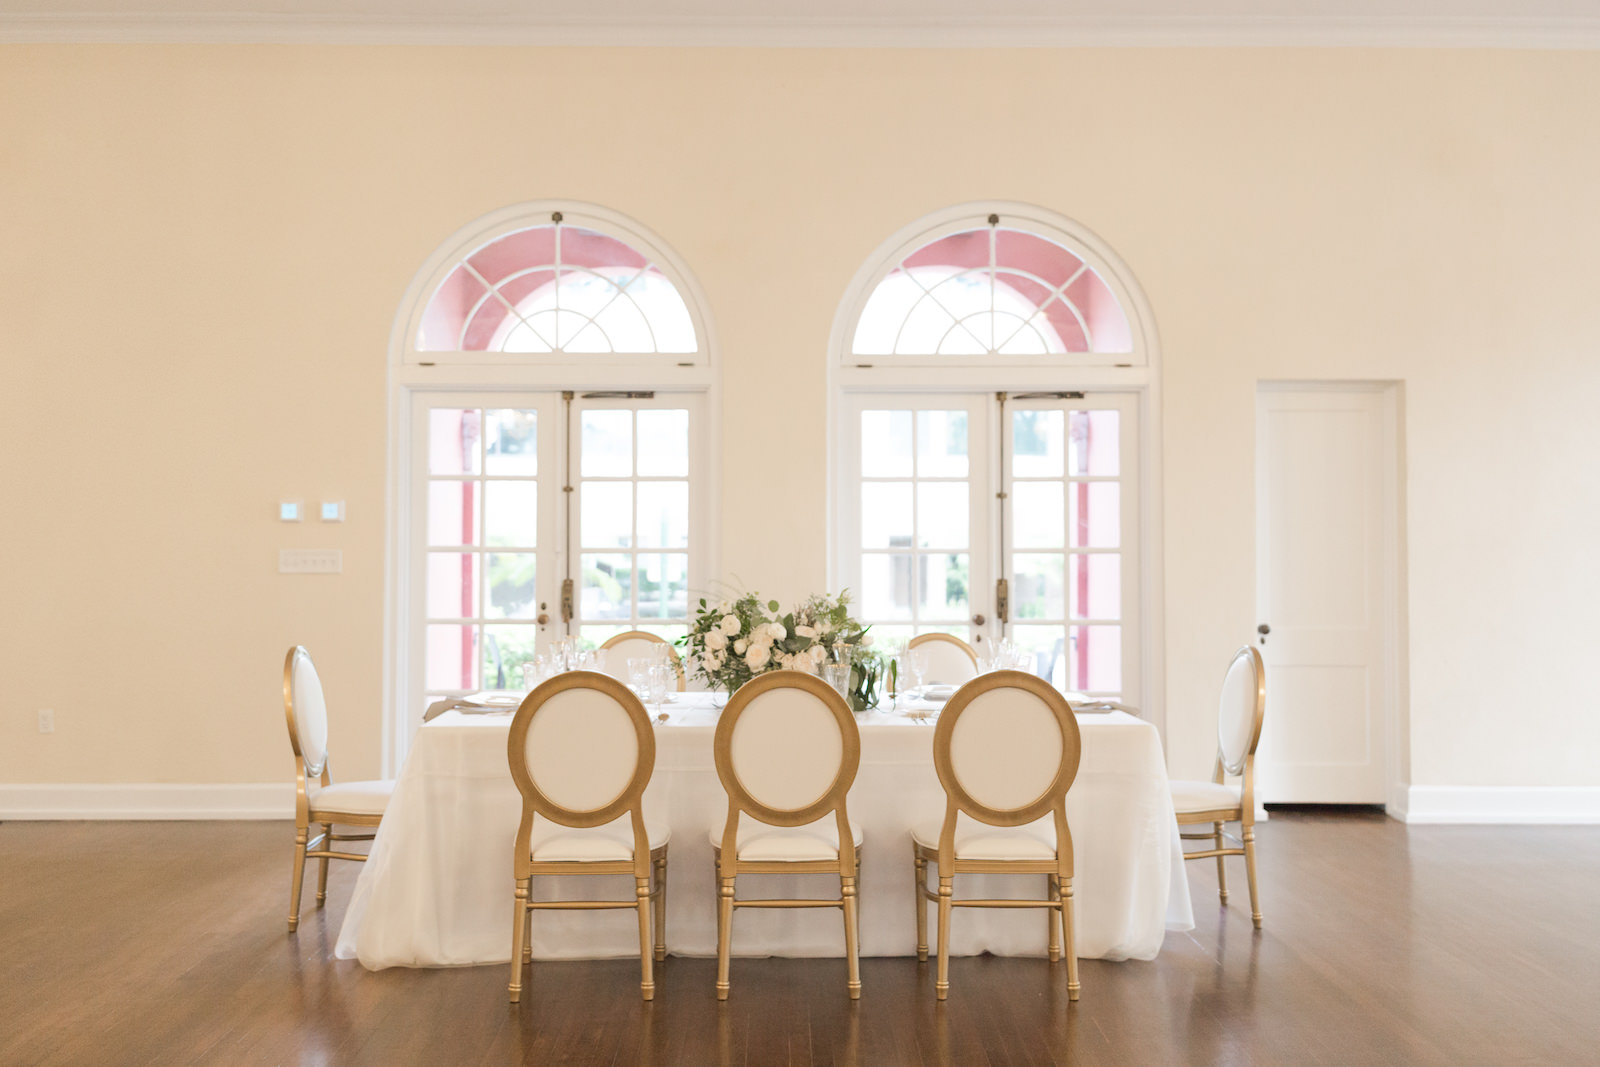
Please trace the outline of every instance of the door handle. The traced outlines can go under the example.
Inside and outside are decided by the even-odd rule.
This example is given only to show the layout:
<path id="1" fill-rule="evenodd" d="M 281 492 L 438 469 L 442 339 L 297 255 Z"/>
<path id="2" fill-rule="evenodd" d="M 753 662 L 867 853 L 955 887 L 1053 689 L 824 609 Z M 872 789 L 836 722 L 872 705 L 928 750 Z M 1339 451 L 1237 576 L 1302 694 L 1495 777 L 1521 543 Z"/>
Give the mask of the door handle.
<path id="1" fill-rule="evenodd" d="M 1266 637 L 1270 632 L 1270 625 L 1263 623 L 1258 625 L 1257 631 L 1260 636 L 1260 644 L 1264 645 L 1266 642 Z"/>
<path id="2" fill-rule="evenodd" d="M 973 616 L 972 621 L 975 625 L 980 626 L 985 625 L 986 619 L 984 615 L 980 613 Z"/>

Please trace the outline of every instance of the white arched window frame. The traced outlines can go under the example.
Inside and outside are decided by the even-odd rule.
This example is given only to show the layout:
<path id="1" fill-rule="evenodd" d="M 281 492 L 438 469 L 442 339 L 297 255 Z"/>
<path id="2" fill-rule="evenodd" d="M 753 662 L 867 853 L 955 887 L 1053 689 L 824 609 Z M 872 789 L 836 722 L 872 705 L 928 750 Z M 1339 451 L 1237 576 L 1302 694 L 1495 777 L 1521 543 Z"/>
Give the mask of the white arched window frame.
<path id="1" fill-rule="evenodd" d="M 665 240 L 625 215 L 595 205 L 552 200 L 518 204 L 474 220 L 441 242 L 414 277 L 399 307 L 390 337 L 383 767 L 392 776 L 403 763 L 423 705 L 442 683 L 424 675 L 439 635 L 429 565 L 444 554 L 426 515 L 439 484 L 457 478 L 475 485 L 480 558 L 464 563 L 478 601 L 449 614 L 478 618 L 475 639 L 485 640 L 493 626 L 524 625 L 541 608 L 559 620 L 561 573 L 575 575 L 575 623 L 631 628 L 662 596 L 640 586 L 646 570 L 679 573 L 685 564 L 696 585 L 710 579 L 717 561 L 717 459 L 710 444 L 718 434 L 716 345 L 702 289 Z M 461 343 L 464 332 L 423 336 L 431 302 L 475 254 L 524 232 L 553 228 L 620 243 L 638 258 L 632 265 L 598 266 L 561 258 L 562 269 L 501 295 L 488 291 L 514 274 L 532 276 L 554 264 L 537 257 L 501 276 L 478 280 L 460 320 L 469 322 L 473 309 L 497 300 L 504 315 Z M 559 542 L 559 562 L 540 557 L 538 591 L 529 604 L 496 604 L 487 572 L 497 548 L 529 558 Z M 479 439 L 477 469 L 441 475 L 436 450 L 430 455 L 430 419 L 450 420 L 452 411 L 468 413 Z M 631 544 L 598 551 L 589 540 L 629 536 L 581 520 L 578 500 L 613 498 L 632 485 Z M 496 436 L 512 414 L 538 427 L 526 440 L 537 451 L 538 486 L 516 489 L 512 455 L 495 452 Z M 509 546 L 492 542 L 495 499 L 509 500 L 520 491 L 538 494 L 537 520 Z M 650 505 L 683 492 L 679 479 L 686 477 L 692 538 L 685 550 L 675 530 L 648 531 L 644 525 Z M 641 449 L 659 427 L 686 422 L 691 440 L 685 477 Z M 631 559 L 636 580 L 630 592 L 611 582 L 599 606 L 586 602 L 583 577 L 597 566 L 608 574 Z M 589 470 L 582 461 L 587 434 L 605 433 L 607 463 Z M 606 304 L 636 298 L 645 306 L 627 320 L 607 319 Z M 652 350 L 630 351 L 618 338 L 653 339 Z M 486 665 L 466 683 L 485 688 L 491 681 Z M 676 318 L 660 316 L 663 300 L 676 303 Z M 618 453 L 619 431 L 635 442 Z M 543 328 L 530 344 L 528 324 Z M 541 628 L 540 643 L 558 631 Z"/>
<path id="2" fill-rule="evenodd" d="M 1125 659 L 1137 676 L 1122 679 L 1119 690 L 1164 731 L 1164 625 L 1161 533 L 1160 358 L 1154 318 L 1133 273 L 1106 241 L 1078 222 L 1035 205 L 992 201 L 959 205 L 920 219 L 891 236 L 867 257 L 841 300 L 830 339 L 830 503 L 829 572 L 832 587 L 849 586 L 861 596 L 869 564 L 906 572 L 893 581 L 915 584 L 924 608 L 933 591 L 957 589 L 957 566 L 971 578 L 966 602 L 952 596 L 923 617 L 879 620 L 885 631 L 949 629 L 969 638 L 1010 636 L 995 623 L 995 579 L 1008 574 L 1016 535 L 1003 527 L 997 495 L 1013 488 L 1012 467 L 1002 470 L 1002 415 L 1029 409 L 1092 407 L 1120 411 L 1133 464 L 1120 486 L 1133 491 L 1122 512 L 1136 529 L 1120 531 L 1136 589 L 1126 589 L 1122 616 L 1134 626 Z M 1006 346 L 1005 315 L 993 317 L 995 334 L 986 338 L 981 328 L 963 345 L 944 345 L 944 351 L 913 351 L 879 342 L 873 351 L 856 350 L 863 313 L 914 253 L 955 235 L 992 227 L 1025 232 L 1070 250 L 1114 298 L 1125 319 L 1125 334 L 1099 346 L 1078 344 L 1078 351 L 1048 351 L 1050 342 Z M 962 419 L 970 439 L 992 442 L 974 452 L 971 476 L 921 462 L 900 475 L 875 460 L 865 443 L 885 421 L 898 418 L 913 428 L 913 448 L 927 448 L 928 432 Z M 866 541 L 886 538 L 886 529 L 871 512 L 893 493 L 913 494 L 916 527 L 897 531 L 893 544 L 912 546 L 901 552 L 879 546 L 880 560 Z M 929 523 L 955 506 L 970 509 L 968 542 L 941 549 Z M 1005 270 L 990 274 L 997 282 L 994 310 L 1006 312 Z M 1040 399 L 1062 393 L 1084 393 L 1087 401 Z M 866 603 L 859 603 L 863 618 L 874 614 Z M 1069 570 L 1078 557 L 1062 555 Z"/>

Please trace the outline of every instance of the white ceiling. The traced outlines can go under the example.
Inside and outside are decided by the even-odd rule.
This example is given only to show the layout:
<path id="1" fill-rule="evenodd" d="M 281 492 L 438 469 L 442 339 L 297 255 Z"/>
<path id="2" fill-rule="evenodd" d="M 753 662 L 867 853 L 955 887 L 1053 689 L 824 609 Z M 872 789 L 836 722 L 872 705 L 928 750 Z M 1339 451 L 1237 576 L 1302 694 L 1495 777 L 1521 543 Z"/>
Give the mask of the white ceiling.
<path id="1" fill-rule="evenodd" d="M 0 40 L 344 41 L 364 43 L 467 43 L 669 45 L 882 46 L 1259 45 L 1355 45 L 1574 48 L 1600 48 L 1600 0 L 0 0 Z"/>

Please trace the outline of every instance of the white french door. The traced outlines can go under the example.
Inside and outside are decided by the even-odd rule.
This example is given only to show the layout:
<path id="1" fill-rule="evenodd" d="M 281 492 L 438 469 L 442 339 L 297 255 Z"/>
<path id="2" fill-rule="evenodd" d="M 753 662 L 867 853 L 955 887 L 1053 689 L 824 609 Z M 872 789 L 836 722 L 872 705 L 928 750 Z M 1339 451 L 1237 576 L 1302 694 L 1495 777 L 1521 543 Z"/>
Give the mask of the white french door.
<path id="1" fill-rule="evenodd" d="M 672 639 L 687 630 L 688 589 L 703 578 L 699 547 L 707 509 L 700 394 L 498 392 L 490 394 L 416 393 L 412 404 L 408 546 L 400 608 L 407 662 L 402 708 L 413 708 L 442 696 L 521 685 L 521 666 L 565 634 L 590 647 L 621 631 L 643 628 Z"/>

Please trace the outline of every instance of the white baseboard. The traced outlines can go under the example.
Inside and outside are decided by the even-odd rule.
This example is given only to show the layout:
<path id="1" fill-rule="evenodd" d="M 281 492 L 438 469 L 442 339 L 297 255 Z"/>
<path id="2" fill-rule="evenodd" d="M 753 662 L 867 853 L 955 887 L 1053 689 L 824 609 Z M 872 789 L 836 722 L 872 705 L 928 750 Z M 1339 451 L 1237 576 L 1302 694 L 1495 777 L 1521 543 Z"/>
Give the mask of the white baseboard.
<path id="1" fill-rule="evenodd" d="M 1389 804 L 1389 813 L 1411 824 L 1600 824 L 1600 787 L 1486 787 L 1412 786 L 1404 791 L 1403 807 Z"/>
<path id="2" fill-rule="evenodd" d="M 249 784 L 0 784 L 0 820 L 257 820 L 294 818 L 295 788 L 292 782 Z"/>

